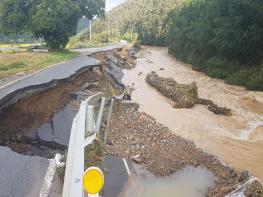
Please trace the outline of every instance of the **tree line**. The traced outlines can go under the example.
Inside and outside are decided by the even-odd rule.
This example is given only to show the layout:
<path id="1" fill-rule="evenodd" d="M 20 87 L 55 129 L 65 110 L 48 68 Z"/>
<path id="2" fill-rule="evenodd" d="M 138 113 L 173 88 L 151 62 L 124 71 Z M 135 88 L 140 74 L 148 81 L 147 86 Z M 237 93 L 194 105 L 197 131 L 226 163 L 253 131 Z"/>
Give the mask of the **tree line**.
<path id="1" fill-rule="evenodd" d="M 193 68 L 204 72 L 211 76 L 223 79 L 232 84 L 243 85 L 251 89 L 258 90 L 263 90 L 263 9 L 263 0 L 184 0 L 180 7 L 172 11 L 168 16 L 169 20 L 167 39 L 167 43 L 169 43 L 169 52 L 184 61 L 192 64 Z"/>

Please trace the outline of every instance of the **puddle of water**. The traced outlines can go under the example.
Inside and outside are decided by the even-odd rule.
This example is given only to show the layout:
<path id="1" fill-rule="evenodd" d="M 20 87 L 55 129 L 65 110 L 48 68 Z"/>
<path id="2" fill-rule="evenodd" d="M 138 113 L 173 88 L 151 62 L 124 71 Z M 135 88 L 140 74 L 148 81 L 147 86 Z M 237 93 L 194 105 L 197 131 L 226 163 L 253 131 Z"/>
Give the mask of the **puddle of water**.
<path id="1" fill-rule="evenodd" d="M 248 169 L 257 176 L 263 179 L 263 171 L 262 167 L 263 159 L 263 127 L 261 126 L 263 121 L 263 92 L 248 91 L 241 87 L 226 84 L 221 80 L 211 78 L 199 72 L 192 70 L 190 66 L 171 58 L 168 54 L 167 48 L 150 47 L 140 52 L 137 66 L 131 70 L 124 70 L 123 83 L 128 84 L 135 83 L 135 90 L 132 96 L 133 100 L 140 104 L 139 110 L 148 114 L 155 118 L 160 123 L 168 127 L 172 132 L 185 138 L 194 141 L 196 145 L 209 152 L 216 155 L 221 159 L 240 170 Z M 227 107 L 232 109 L 233 115 L 229 117 L 216 115 L 206 109 L 204 106 L 198 105 L 190 109 L 174 109 L 169 100 L 145 82 L 145 76 L 153 70 L 161 77 L 171 77 L 180 83 L 188 83 L 197 82 L 199 97 L 213 100 L 218 105 Z M 151 51 L 148 54 L 146 50 Z"/>
<path id="2" fill-rule="evenodd" d="M 51 121 L 50 123 L 46 123 L 41 126 L 38 130 L 38 136 L 42 139 L 46 141 L 49 141 L 58 143 L 64 145 L 68 145 L 70 136 L 72 122 L 74 117 L 75 117 L 76 113 L 73 108 L 69 105 L 67 105 L 57 113 L 55 115 Z"/>
<path id="3" fill-rule="evenodd" d="M 190 166 L 178 171 L 172 175 L 167 177 L 141 178 L 140 182 L 142 187 L 143 187 L 143 191 L 141 197 L 159 197 L 167 196 L 190 197 L 204 197 L 209 188 L 212 188 L 215 178 L 212 172 L 204 168 L 199 167 L 195 168 Z"/>

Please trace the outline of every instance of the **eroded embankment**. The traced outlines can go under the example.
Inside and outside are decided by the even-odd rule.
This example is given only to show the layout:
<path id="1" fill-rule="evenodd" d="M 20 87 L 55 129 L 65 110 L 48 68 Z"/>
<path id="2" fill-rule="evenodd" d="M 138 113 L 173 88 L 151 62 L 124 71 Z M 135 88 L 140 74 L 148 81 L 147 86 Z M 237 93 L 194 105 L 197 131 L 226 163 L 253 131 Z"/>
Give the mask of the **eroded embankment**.
<path id="1" fill-rule="evenodd" d="M 207 194 L 207 196 L 223 196 L 236 189 L 240 185 L 246 182 L 251 176 L 245 171 L 241 173 L 230 167 L 222 164 L 222 162 L 216 157 L 203 151 L 195 146 L 195 145 L 192 141 L 188 141 L 174 134 L 166 127 L 158 123 L 155 119 L 144 113 L 138 112 L 136 107 L 132 106 L 129 106 L 119 103 L 114 108 L 109 137 L 109 144 L 107 147 L 108 152 L 114 155 L 132 160 L 134 156 L 139 155 L 135 160 L 143 165 L 148 170 L 158 176 L 168 176 L 188 166 L 201 167 L 206 168 L 213 172 L 216 178 L 214 185 Z M 250 186 L 250 195 L 255 194 L 262 195 L 263 189 L 260 185 L 258 187 Z"/>
<path id="2" fill-rule="evenodd" d="M 32 93 L 35 88 L 28 90 L 31 94 L 20 99 L 15 103 L 1 110 L 0 117 L 1 120 L 0 125 L 0 145 L 8 146 L 13 150 L 17 152 L 32 155 L 36 154 L 42 156 L 53 157 L 49 153 L 55 150 L 58 151 L 65 150 L 67 146 L 67 143 L 59 143 L 51 138 L 50 140 L 42 139 L 38 134 L 42 130 L 38 128 L 43 128 L 42 135 L 46 136 L 46 132 L 54 132 L 54 116 L 62 109 L 66 106 L 69 106 L 77 111 L 79 102 L 95 92 L 105 91 L 106 86 L 101 84 L 105 81 L 105 77 L 94 68 L 90 69 L 81 70 L 69 78 L 59 81 L 53 81 L 49 84 L 41 85 L 42 91 L 39 87 L 35 87 L 36 92 Z M 62 135 L 66 135 L 66 129 L 70 131 L 72 121 L 69 117 L 69 128 L 61 127 L 57 130 Z M 51 131 L 42 126 L 49 124 Z"/>

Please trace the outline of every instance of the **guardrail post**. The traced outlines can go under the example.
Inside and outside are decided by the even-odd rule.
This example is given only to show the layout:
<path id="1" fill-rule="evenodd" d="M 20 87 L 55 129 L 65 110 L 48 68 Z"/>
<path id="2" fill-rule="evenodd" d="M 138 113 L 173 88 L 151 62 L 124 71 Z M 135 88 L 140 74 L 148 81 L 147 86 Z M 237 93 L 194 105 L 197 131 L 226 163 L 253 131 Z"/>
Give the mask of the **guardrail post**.
<path id="1" fill-rule="evenodd" d="M 106 127 L 104 133 L 104 142 L 106 145 L 107 141 L 107 135 L 110 123 L 111 116 L 114 102 L 114 100 L 115 99 L 111 98 L 110 103 L 109 110 L 107 118 L 107 122 Z"/>
<path id="2" fill-rule="evenodd" d="M 87 105 L 86 113 L 85 132 L 85 138 L 88 134 L 89 133 L 93 133 L 95 130 L 94 125 L 95 127 L 94 122 L 94 106 L 92 105 Z"/>
<path id="3" fill-rule="evenodd" d="M 101 102 L 97 118 L 96 123 L 95 132 L 98 133 L 100 129 L 101 123 L 102 118 L 104 109 L 105 103 L 106 98 L 104 97 L 102 97 L 101 100 Z"/>

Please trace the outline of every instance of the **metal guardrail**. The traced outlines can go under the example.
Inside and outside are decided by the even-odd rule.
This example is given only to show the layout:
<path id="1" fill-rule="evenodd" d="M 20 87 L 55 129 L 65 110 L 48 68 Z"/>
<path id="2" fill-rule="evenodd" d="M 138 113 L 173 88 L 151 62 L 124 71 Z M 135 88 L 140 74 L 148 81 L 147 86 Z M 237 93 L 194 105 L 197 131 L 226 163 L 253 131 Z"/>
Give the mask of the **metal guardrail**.
<path id="1" fill-rule="evenodd" d="M 99 132 L 106 100 L 103 94 L 96 94 L 81 102 L 80 108 L 78 113 L 73 120 L 67 157 L 65 174 L 63 190 L 63 197 L 84 197 L 84 193 L 82 179 L 84 171 L 84 150 L 87 145 L 93 142 L 93 140 L 97 138 L 97 133 Z M 106 133 L 108 129 L 113 105 L 115 99 L 109 99 L 109 109 L 107 119 L 107 125 L 106 125 L 104 141 L 106 141 Z M 98 113 L 94 112 L 95 105 L 99 105 Z M 94 117 L 97 113 L 97 118 Z"/>

